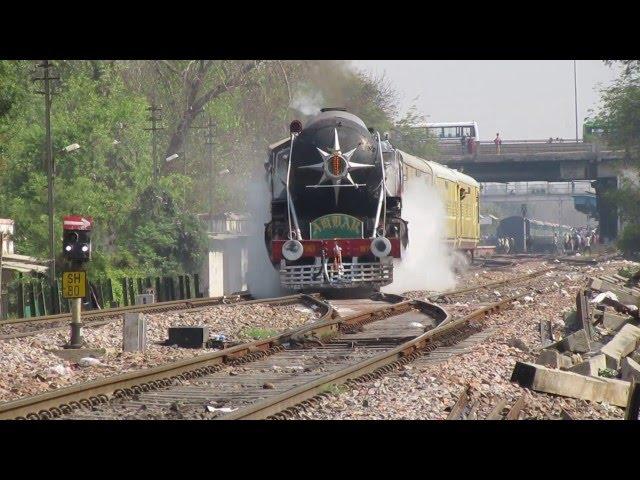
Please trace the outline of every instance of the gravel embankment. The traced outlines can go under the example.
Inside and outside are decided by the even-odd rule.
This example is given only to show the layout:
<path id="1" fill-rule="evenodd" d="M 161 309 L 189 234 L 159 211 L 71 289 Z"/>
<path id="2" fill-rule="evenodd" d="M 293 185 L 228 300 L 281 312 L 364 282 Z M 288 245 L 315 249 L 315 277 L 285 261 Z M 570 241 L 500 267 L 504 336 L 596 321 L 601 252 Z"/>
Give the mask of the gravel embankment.
<path id="1" fill-rule="evenodd" d="M 576 291 L 585 284 L 588 276 L 616 273 L 620 267 L 630 265 L 622 261 L 610 261 L 601 266 L 571 266 L 560 276 L 544 276 L 539 278 L 535 288 L 549 292 L 541 294 L 531 291 L 532 300 L 517 302 L 512 309 L 484 320 L 483 327 L 496 327 L 495 332 L 487 339 L 473 346 L 468 351 L 453 356 L 443 363 L 429 366 L 417 361 L 406 366 L 401 372 L 361 385 L 342 394 L 324 399 L 317 407 L 309 409 L 301 418 L 324 419 L 444 419 L 466 385 L 470 385 L 472 398 L 481 401 L 477 418 L 484 418 L 499 399 L 506 399 L 511 406 L 521 395 L 525 396 L 526 405 L 520 418 L 535 419 L 559 418 L 562 408 L 575 419 L 619 419 L 623 417 L 623 409 L 609 405 L 544 394 L 522 388 L 509 381 L 516 361 L 534 361 L 542 347 L 539 332 L 539 319 L 551 319 L 556 334 L 564 335 L 563 313 L 574 307 Z"/>
<path id="2" fill-rule="evenodd" d="M 216 351 L 216 349 L 184 349 L 158 344 L 167 339 L 167 329 L 171 326 L 206 325 L 212 335 L 223 334 L 228 341 L 248 341 L 257 335 L 261 337 L 301 326 L 317 319 L 320 315 L 302 304 L 275 306 L 256 304 L 248 305 L 213 306 L 197 311 L 147 314 L 147 350 L 143 352 L 122 352 L 122 321 L 117 321 L 106 325 L 84 329 L 83 333 L 88 348 L 103 348 L 107 351 L 100 359 L 100 364 L 84 367 L 62 359 L 50 352 L 61 348 L 68 340 L 69 331 L 65 330 L 43 333 L 32 336 L 0 342 L 0 402 L 7 401 L 121 373 L 155 366 L 173 361 Z"/>

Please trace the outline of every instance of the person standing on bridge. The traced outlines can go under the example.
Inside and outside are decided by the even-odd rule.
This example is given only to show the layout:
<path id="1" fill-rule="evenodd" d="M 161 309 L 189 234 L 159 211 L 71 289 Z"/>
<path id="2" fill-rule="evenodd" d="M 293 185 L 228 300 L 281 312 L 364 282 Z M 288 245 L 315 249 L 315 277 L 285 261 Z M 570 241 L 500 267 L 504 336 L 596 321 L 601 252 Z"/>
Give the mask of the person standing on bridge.
<path id="1" fill-rule="evenodd" d="M 502 141 L 499 135 L 497 132 L 496 137 L 494 140 L 494 144 L 496 145 L 496 153 L 499 154 L 501 153 L 501 147 Z"/>

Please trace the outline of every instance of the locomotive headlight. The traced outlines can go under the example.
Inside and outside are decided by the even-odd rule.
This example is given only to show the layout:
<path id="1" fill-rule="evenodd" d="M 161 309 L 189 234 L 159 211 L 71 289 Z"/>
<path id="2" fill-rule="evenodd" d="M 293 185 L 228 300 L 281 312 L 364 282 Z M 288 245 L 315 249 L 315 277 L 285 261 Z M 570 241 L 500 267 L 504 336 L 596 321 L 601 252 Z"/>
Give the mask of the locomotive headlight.
<path id="1" fill-rule="evenodd" d="M 381 258 L 386 257 L 390 254 L 392 246 L 390 241 L 385 237 L 378 237 L 373 239 L 370 246 L 371 251 L 376 257 Z"/>
<path id="2" fill-rule="evenodd" d="M 291 261 L 299 260 L 302 256 L 304 251 L 303 246 L 300 241 L 294 240 L 288 240 L 283 244 L 282 249 L 282 254 L 285 259 Z"/>
<path id="3" fill-rule="evenodd" d="M 82 252 L 87 252 L 89 250 L 89 246 L 87 245 L 83 245 L 81 248 Z"/>
<path id="4" fill-rule="evenodd" d="M 346 160 L 342 156 L 335 154 L 326 159 L 324 162 L 324 170 L 327 176 L 335 179 L 342 178 L 346 176 L 348 172 L 348 165 Z"/>
<path id="5" fill-rule="evenodd" d="M 72 246 L 70 245 L 66 245 L 65 247 L 65 251 L 70 252 L 72 250 Z"/>

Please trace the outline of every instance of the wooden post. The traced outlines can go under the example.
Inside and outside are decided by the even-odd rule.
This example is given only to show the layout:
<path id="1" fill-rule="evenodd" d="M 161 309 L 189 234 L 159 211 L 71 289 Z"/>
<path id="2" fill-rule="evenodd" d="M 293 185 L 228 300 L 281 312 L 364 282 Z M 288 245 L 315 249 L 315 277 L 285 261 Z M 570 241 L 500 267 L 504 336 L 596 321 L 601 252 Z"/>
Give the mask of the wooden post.
<path id="1" fill-rule="evenodd" d="M 135 291 L 134 280 L 133 278 L 129 278 L 129 296 L 130 304 L 133 305 L 135 304 Z"/>
<path id="2" fill-rule="evenodd" d="M 198 298 L 204 296 L 201 294 L 199 282 L 199 277 L 198 273 L 193 275 L 194 287 L 194 297 Z"/>
<path id="3" fill-rule="evenodd" d="M 114 300 L 113 293 L 112 282 L 110 278 L 107 278 L 106 283 L 107 293 L 110 307 L 114 307 Z"/>
<path id="4" fill-rule="evenodd" d="M 155 277 L 156 300 L 158 302 L 166 300 L 163 294 L 162 287 L 160 279 L 160 277 Z"/>
<path id="5" fill-rule="evenodd" d="M 25 317 L 25 306 L 24 295 L 23 274 L 21 273 L 18 274 L 17 295 L 17 309 L 19 317 Z"/>
<path id="6" fill-rule="evenodd" d="M 186 297 L 187 299 L 194 298 L 191 293 L 191 286 L 190 277 L 189 275 L 185 275 L 185 285 Z"/>
<path id="7" fill-rule="evenodd" d="M 128 298 L 128 280 L 125 276 L 123 279 L 121 279 L 123 294 L 123 301 L 124 305 L 122 306 L 127 306 L 129 305 Z"/>
<path id="8" fill-rule="evenodd" d="M 40 296 L 42 304 L 42 309 L 43 315 L 47 315 L 47 310 L 46 300 L 45 287 L 42 281 L 42 279 L 39 279 L 38 281 L 40 289 Z M 50 297 L 52 301 L 53 300 L 53 296 L 51 295 Z M 52 305 L 52 312 L 53 310 L 53 303 Z"/>
<path id="9" fill-rule="evenodd" d="M 183 274 L 178 276 L 178 281 L 179 297 L 181 300 L 185 299 L 185 291 L 184 278 Z"/>
<path id="10" fill-rule="evenodd" d="M 33 284 L 33 279 L 29 279 L 29 283 L 27 284 L 29 287 L 29 303 L 31 303 L 31 314 L 36 317 L 40 317 L 40 309 L 38 306 L 37 298 L 35 290 L 35 286 Z"/>
<path id="11" fill-rule="evenodd" d="M 169 279 L 169 283 L 171 299 L 174 300 L 178 299 L 177 298 L 177 297 L 174 278 L 171 276 L 167 279 Z"/>
<path id="12" fill-rule="evenodd" d="M 54 291 L 52 295 L 55 300 L 59 310 L 59 313 L 63 313 L 63 300 L 61 295 L 60 280 L 59 278 L 56 278 L 54 284 Z"/>
<path id="13" fill-rule="evenodd" d="M 108 308 L 105 302 L 103 286 L 103 280 L 101 279 L 96 282 L 97 289 L 96 293 L 98 297 L 100 306 L 103 308 Z"/>

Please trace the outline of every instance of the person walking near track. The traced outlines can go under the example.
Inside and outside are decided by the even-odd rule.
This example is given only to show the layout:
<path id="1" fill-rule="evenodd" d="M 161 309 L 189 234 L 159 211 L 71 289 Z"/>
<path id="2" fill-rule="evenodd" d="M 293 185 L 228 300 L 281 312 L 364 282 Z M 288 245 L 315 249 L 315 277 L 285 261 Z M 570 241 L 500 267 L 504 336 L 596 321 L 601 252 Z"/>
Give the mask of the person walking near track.
<path id="1" fill-rule="evenodd" d="M 591 255 L 591 237 L 588 233 L 584 238 L 584 253 L 586 254 L 588 250 L 588 254 Z"/>

